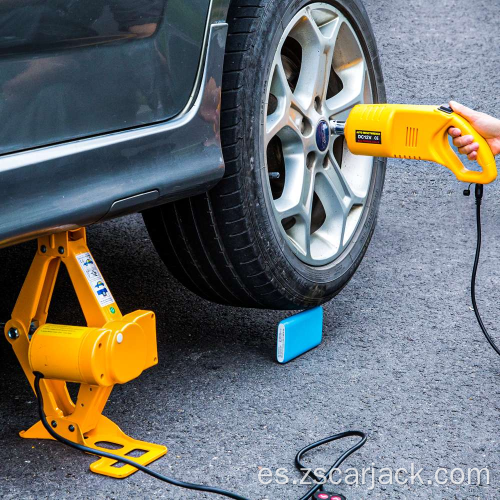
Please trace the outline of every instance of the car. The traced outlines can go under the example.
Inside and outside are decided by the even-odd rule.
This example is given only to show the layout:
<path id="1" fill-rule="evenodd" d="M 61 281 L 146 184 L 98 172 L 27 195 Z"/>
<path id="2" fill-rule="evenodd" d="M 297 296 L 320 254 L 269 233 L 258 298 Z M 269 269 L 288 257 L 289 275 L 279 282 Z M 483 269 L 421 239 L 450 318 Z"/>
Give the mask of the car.
<path id="1" fill-rule="evenodd" d="M 155 247 L 171 273 L 190 290 L 213 302 L 234 306 L 277 309 L 306 309 L 327 302 L 345 286 L 360 264 L 374 230 L 385 177 L 385 159 L 352 156 L 341 137 L 330 132 L 329 120 L 344 120 L 355 104 L 385 102 L 385 88 L 374 34 L 361 0 L 133 0 L 29 0 L 25 2 L 6 1 L 0 5 L 0 117 L 0 246 L 4 247 L 55 232 L 79 228 L 140 211 Z"/>

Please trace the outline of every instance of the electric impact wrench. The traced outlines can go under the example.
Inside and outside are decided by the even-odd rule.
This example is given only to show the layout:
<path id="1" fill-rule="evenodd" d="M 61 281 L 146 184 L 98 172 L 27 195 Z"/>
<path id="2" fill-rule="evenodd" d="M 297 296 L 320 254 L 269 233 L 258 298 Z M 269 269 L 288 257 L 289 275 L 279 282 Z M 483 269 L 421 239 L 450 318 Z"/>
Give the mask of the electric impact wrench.
<path id="1" fill-rule="evenodd" d="M 346 122 L 334 121 L 330 123 L 331 132 L 335 135 L 344 135 L 349 150 L 356 155 L 432 161 L 448 167 L 455 175 L 459 181 L 486 185 L 496 179 L 497 173 L 495 159 L 485 139 L 476 132 L 470 123 L 446 106 L 405 105 L 393 104 L 374 104 L 372 105 L 357 105 L 351 111 Z M 462 135 L 472 135 L 479 146 L 477 161 L 482 168 L 482 172 L 469 170 L 465 167 L 450 145 L 447 132 L 450 127 L 460 128 Z"/>
<path id="2" fill-rule="evenodd" d="M 483 185 L 492 182 L 497 176 L 495 159 L 485 139 L 478 134 L 469 123 L 447 106 L 433 106 L 386 104 L 355 105 L 345 122 L 333 121 L 318 129 L 322 141 L 328 143 L 331 135 L 344 135 L 349 150 L 354 154 L 359 155 L 432 161 L 445 166 L 452 171 L 459 181 L 475 184 L 477 235 L 476 251 L 471 282 L 471 296 L 475 314 L 482 331 L 493 349 L 500 355 L 500 350 L 489 335 L 478 312 L 475 296 L 475 285 L 481 242 L 480 207 L 483 194 Z M 249 500 L 242 495 L 215 487 L 188 483 L 165 476 L 130 459 L 80 445 L 59 435 L 49 424 L 43 410 L 43 398 L 40 388 L 41 373 L 35 372 L 35 385 L 41 422 L 52 437 L 74 448 L 131 465 L 152 476 L 173 485 L 192 490 L 212 493 L 239 500 Z M 346 458 L 364 445 L 366 438 L 364 432 L 354 430 L 339 433 L 308 445 L 298 452 L 295 458 L 295 466 L 302 471 L 306 470 L 301 461 L 303 455 L 314 448 L 336 440 L 348 437 L 360 437 L 360 441 L 342 454 L 323 477 L 318 477 L 311 471 L 307 474 L 317 483 L 299 500 L 346 500 L 343 495 L 324 491 L 323 486 L 333 471 L 339 468 Z M 479 145 L 477 161 L 483 170 L 477 171 L 467 169 L 455 153 L 449 142 L 448 131 L 449 127 L 458 127 L 463 134 L 470 134 Z M 463 193 L 467 195 L 471 193 L 467 188 Z"/>

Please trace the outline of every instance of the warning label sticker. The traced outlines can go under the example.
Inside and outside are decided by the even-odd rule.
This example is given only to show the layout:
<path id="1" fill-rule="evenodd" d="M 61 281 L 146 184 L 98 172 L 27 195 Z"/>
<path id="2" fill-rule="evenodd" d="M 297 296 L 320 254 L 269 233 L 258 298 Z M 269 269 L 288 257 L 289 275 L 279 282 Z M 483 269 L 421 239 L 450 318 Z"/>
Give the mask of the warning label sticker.
<path id="1" fill-rule="evenodd" d="M 101 307 L 107 306 L 115 302 L 100 272 L 94 262 L 90 253 L 86 252 L 76 256 L 79 263 Z"/>
<path id="2" fill-rule="evenodd" d="M 381 132 L 373 131 L 356 130 L 356 142 L 360 143 L 381 144 Z"/>
<path id="3" fill-rule="evenodd" d="M 76 338 L 80 338 L 88 332 L 88 328 L 84 327 L 73 326 L 67 325 L 49 324 L 45 324 L 37 330 L 37 335 L 41 335 L 62 337 L 66 338 L 71 337 Z"/>

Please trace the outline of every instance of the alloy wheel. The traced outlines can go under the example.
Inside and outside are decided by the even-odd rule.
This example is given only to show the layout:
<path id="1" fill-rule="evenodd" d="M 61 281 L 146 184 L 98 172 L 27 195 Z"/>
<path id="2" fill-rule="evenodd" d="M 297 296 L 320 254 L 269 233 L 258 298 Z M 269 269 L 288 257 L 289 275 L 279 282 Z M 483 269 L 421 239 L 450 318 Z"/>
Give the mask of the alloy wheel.
<path id="1" fill-rule="evenodd" d="M 363 213 L 372 178 L 373 158 L 353 156 L 346 147 L 343 137 L 330 134 L 329 120 L 345 120 L 351 110 L 356 104 L 373 102 L 370 80 L 364 55 L 356 33 L 345 16 L 331 5 L 324 3 L 313 3 L 302 9 L 289 23 L 280 41 L 272 64 L 267 93 L 264 126 L 265 155 L 273 215 L 282 234 L 295 255 L 305 263 L 314 266 L 326 265 L 338 258 L 350 243 Z"/>

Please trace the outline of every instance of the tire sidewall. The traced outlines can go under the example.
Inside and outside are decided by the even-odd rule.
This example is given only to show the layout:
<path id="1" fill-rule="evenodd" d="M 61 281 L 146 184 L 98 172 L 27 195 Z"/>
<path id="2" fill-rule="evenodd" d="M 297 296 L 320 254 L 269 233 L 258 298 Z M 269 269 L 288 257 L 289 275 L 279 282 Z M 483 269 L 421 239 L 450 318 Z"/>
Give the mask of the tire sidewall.
<path id="1" fill-rule="evenodd" d="M 263 131 L 266 108 L 266 92 L 272 64 L 282 34 L 297 12 L 307 5 L 315 2 L 308 0 L 295 0 L 291 2 L 271 0 L 267 6 L 255 35 L 253 48 L 249 52 L 245 78 L 248 94 L 243 103 L 243 118 L 249 126 L 244 138 L 244 164 L 250 167 L 244 169 L 246 194 L 254 235 L 261 249 L 261 254 L 283 292 L 292 300 L 298 297 L 300 301 L 313 304 L 321 297 L 327 300 L 345 286 L 362 260 L 374 230 L 385 176 L 385 160 L 376 158 L 373 165 L 370 187 L 361 219 L 349 245 L 339 257 L 327 265 L 314 267 L 302 262 L 294 253 L 283 236 L 272 211 L 272 200 L 269 192 L 263 140 Z M 374 102 L 385 102 L 385 91 L 374 37 L 366 12 L 358 3 L 352 0 L 323 1 L 343 12 L 351 24 L 363 49 L 371 80 Z"/>

